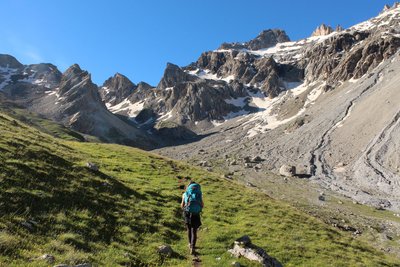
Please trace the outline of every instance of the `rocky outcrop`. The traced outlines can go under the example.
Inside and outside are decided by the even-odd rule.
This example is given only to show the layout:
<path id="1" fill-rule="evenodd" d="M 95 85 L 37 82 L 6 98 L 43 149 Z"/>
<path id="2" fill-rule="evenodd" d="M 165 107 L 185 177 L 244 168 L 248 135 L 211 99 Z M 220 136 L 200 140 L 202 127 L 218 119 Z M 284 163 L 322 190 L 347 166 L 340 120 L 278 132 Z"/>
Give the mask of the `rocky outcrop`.
<path id="1" fill-rule="evenodd" d="M 219 49 L 241 49 L 258 50 L 271 47 L 276 45 L 278 43 L 286 42 L 290 41 L 289 37 L 286 35 L 285 31 L 278 29 L 269 29 L 261 32 L 256 38 L 244 43 L 223 43 L 220 47 Z"/>
<path id="2" fill-rule="evenodd" d="M 392 35 L 383 38 L 379 35 L 371 35 L 367 32 L 356 32 L 348 32 L 334 36 L 319 45 L 312 48 L 306 52 L 305 70 L 306 80 L 310 82 L 318 79 L 327 80 L 329 84 L 335 84 L 339 81 L 344 81 L 352 78 L 357 79 L 373 69 L 377 66 L 384 60 L 394 55 L 400 46 L 400 38 Z"/>
<path id="3" fill-rule="evenodd" d="M 153 91 L 154 87 L 144 82 L 139 82 L 141 83 L 138 83 L 132 94 L 127 97 L 128 100 L 133 103 L 146 100 L 147 99 L 149 99 L 154 92 Z"/>
<path id="4" fill-rule="evenodd" d="M 341 25 L 337 25 L 335 29 L 336 32 L 339 32 L 344 30 L 344 29 Z"/>
<path id="5" fill-rule="evenodd" d="M 137 86 L 133 83 L 125 76 L 117 72 L 114 76 L 106 80 L 100 89 L 101 98 L 102 98 L 104 102 L 111 106 L 118 104 L 131 95 Z"/>
<path id="6" fill-rule="evenodd" d="M 183 82 L 193 82 L 199 79 L 195 76 L 188 74 L 185 72 L 179 67 L 178 66 L 168 62 L 162 78 L 157 87 L 157 89 L 164 89 L 173 87 Z"/>
<path id="7" fill-rule="evenodd" d="M 275 259 L 268 255 L 265 250 L 253 244 L 248 236 L 243 236 L 236 240 L 232 249 L 228 250 L 233 256 L 238 257 L 242 257 L 246 258 L 251 261 L 255 261 L 260 262 L 262 266 L 267 267 L 282 267 L 282 264 Z"/>
<path id="8" fill-rule="evenodd" d="M 3 68 L 8 68 L 15 69 L 22 68 L 23 66 L 16 58 L 10 55 L 4 54 L 0 54 L 0 67 Z"/>
<path id="9" fill-rule="evenodd" d="M 9 67 L 0 69 L 0 83 L 4 97 L 8 100 L 43 116 L 61 123 L 77 131 L 82 133 L 96 136 L 105 141 L 115 142 L 133 145 L 145 148 L 153 147 L 156 142 L 153 138 L 143 131 L 123 121 L 107 110 L 100 96 L 97 85 L 92 82 L 90 75 L 87 71 L 82 70 L 79 65 L 75 64 L 68 68 L 62 75 L 55 66 L 51 64 L 22 65 L 11 56 L 3 55 L 1 64 Z M 10 66 L 18 68 L 10 68 Z"/>
<path id="10" fill-rule="evenodd" d="M 245 52 L 234 51 L 225 51 L 221 52 L 217 51 L 206 52 L 202 54 L 196 63 L 189 67 L 193 68 L 197 68 L 210 71 L 210 73 L 214 73 L 218 77 L 234 77 L 235 80 L 243 84 L 248 84 L 260 89 L 267 96 L 272 97 L 276 96 L 285 89 L 284 81 L 291 82 L 300 82 L 303 78 L 303 70 L 296 67 L 278 63 L 271 57 L 258 57 L 255 55 Z"/>
<path id="11" fill-rule="evenodd" d="M 314 31 L 311 36 L 313 37 L 316 36 L 322 36 L 327 35 L 333 32 L 333 31 L 332 27 L 325 25 L 326 24 L 321 24 L 321 25 L 317 27 Z"/>

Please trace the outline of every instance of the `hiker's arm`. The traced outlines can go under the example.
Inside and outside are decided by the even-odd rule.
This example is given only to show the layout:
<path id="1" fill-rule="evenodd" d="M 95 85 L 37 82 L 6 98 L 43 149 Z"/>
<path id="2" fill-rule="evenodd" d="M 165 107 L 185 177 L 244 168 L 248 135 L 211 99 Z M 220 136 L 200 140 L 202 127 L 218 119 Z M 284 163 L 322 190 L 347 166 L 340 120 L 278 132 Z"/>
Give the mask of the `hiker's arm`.
<path id="1" fill-rule="evenodd" d="M 182 210 L 184 207 L 184 203 L 185 205 L 184 200 L 184 193 L 182 196 L 181 206 Z"/>

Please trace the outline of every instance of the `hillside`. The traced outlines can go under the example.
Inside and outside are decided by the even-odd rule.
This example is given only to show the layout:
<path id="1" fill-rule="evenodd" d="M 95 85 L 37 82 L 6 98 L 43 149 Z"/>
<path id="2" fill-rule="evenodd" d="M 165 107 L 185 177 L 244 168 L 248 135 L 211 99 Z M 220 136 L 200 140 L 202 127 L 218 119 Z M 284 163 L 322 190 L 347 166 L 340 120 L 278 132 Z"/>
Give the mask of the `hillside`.
<path id="1" fill-rule="evenodd" d="M 203 266 L 229 266 L 234 259 L 226 252 L 235 239 L 245 234 L 249 235 L 254 243 L 262 247 L 285 266 L 400 266 L 398 262 L 347 234 L 330 227 L 290 206 L 274 200 L 253 190 L 220 178 L 217 174 L 206 172 L 193 167 L 136 149 L 117 145 L 75 142 L 57 139 L 8 116 L 0 113 L 0 179 L 2 187 L 0 194 L 0 266 L 48 266 L 44 261 L 34 259 L 46 253 L 55 256 L 55 263 L 75 264 L 89 262 L 103 266 L 188 266 L 189 260 L 184 230 L 181 220 L 179 205 L 183 177 L 190 175 L 203 185 L 206 206 L 203 216 L 203 226 L 200 232 L 199 250 Z M 173 258 L 162 260 L 155 251 L 160 244 L 170 244 L 176 252 Z M 84 166 L 89 161 L 99 164 L 100 171 L 92 171 Z M 240 258 L 241 263 L 246 266 L 258 266 Z"/>

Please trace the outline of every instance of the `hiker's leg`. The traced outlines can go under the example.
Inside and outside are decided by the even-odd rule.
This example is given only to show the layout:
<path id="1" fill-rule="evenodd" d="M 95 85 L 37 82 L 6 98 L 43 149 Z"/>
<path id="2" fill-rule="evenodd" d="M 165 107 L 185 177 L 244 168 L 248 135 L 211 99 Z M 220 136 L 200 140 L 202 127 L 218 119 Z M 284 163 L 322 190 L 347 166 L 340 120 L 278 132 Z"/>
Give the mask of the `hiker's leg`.
<path id="1" fill-rule="evenodd" d="M 188 239 L 189 244 L 191 244 L 192 238 L 192 233 L 191 228 L 189 224 L 187 224 L 186 227 L 187 227 Z"/>
<path id="2" fill-rule="evenodd" d="M 195 248 L 197 239 L 197 228 L 195 227 L 190 228 L 192 229 L 192 240 L 191 244 L 192 248 Z"/>

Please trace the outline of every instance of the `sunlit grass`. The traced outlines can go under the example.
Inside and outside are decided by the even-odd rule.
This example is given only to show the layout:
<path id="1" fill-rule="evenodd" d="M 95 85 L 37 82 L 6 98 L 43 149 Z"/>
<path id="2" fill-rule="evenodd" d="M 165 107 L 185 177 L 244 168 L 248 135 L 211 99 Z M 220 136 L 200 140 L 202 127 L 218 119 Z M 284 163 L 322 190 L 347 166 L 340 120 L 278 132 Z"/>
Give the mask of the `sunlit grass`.
<path id="1" fill-rule="evenodd" d="M 229 181 L 220 179 L 219 175 L 211 173 L 137 149 L 116 145 L 67 141 L 54 138 L 0 113 L 0 179 L 1 183 L 0 200 L 0 262 L 10 266 L 48 266 L 43 262 L 32 259 L 47 253 L 55 256 L 56 263 L 73 264 L 89 262 L 103 266 L 187 266 L 192 261 L 188 254 L 186 235 L 179 206 L 182 192 L 182 177 L 190 176 L 202 184 L 205 204 L 198 244 L 203 266 L 230 266 L 233 259 L 227 251 L 235 239 L 245 234 L 249 235 L 255 244 L 262 247 L 285 266 L 395 266 L 395 259 L 390 258 L 366 244 L 356 240 L 350 235 L 336 230 L 286 204 L 273 200 L 262 194 Z M 173 258 L 163 259 L 155 251 L 160 244 L 170 244 L 176 253 Z M 91 171 L 84 165 L 89 161 L 98 164 L 100 171 Z M 245 266 L 259 266 L 243 259 L 238 259 Z M 23 226 L 27 221 L 32 227 Z"/>

